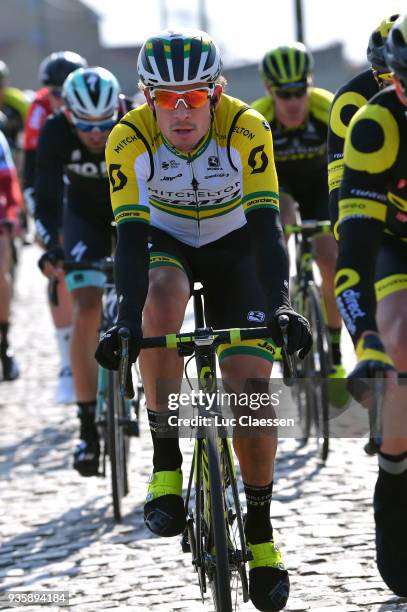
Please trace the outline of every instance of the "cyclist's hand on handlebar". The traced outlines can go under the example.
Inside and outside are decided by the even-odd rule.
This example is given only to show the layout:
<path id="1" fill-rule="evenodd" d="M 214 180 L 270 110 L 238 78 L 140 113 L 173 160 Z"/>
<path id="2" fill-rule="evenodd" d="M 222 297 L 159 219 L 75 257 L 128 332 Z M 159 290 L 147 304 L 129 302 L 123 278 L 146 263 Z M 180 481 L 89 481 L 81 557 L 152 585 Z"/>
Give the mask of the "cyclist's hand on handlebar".
<path id="1" fill-rule="evenodd" d="M 358 359 L 358 363 L 348 377 L 347 387 L 349 391 L 356 400 L 366 407 L 370 407 L 375 388 L 374 382 L 371 386 L 366 379 L 374 378 L 382 373 L 382 379 L 386 378 L 390 381 L 397 381 L 397 373 L 392 360 L 387 354 L 379 336 L 376 333 L 370 332 L 361 337 L 357 344 L 356 353 Z"/>
<path id="2" fill-rule="evenodd" d="M 312 337 L 309 322 L 301 315 L 296 312 L 289 306 L 280 306 L 275 312 L 268 326 L 274 341 L 279 347 L 283 346 L 284 341 L 282 332 L 278 320 L 281 315 L 287 316 L 289 320 L 287 331 L 287 353 L 292 354 L 299 350 L 299 356 L 302 360 L 312 348 Z"/>
<path id="3" fill-rule="evenodd" d="M 61 267 L 65 257 L 64 249 L 58 245 L 50 248 L 44 252 L 41 256 L 38 261 L 38 266 L 45 276 L 50 277 L 60 277 L 63 273 Z"/>
<path id="4" fill-rule="evenodd" d="M 98 363 L 104 368 L 112 370 L 118 370 L 120 359 L 120 339 L 118 334 L 119 328 L 126 327 L 130 330 L 129 349 L 129 360 L 132 364 L 136 361 L 141 347 L 142 333 L 139 326 L 132 324 L 127 321 L 121 321 L 105 332 L 102 337 L 95 353 L 95 357 Z"/>

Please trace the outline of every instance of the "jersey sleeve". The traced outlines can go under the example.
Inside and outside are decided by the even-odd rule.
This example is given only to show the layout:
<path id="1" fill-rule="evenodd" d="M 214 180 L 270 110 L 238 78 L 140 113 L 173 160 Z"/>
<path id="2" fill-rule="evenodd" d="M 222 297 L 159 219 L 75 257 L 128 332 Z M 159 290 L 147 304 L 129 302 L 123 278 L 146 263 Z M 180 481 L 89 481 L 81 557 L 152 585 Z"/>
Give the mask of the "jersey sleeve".
<path id="1" fill-rule="evenodd" d="M 344 86 L 337 93 L 334 98 L 329 118 L 328 137 L 328 176 L 329 198 L 329 208 L 332 228 L 337 238 L 336 230 L 336 226 L 338 219 L 338 207 L 339 189 L 343 174 L 343 157 L 345 138 L 350 121 L 359 108 L 366 104 L 367 100 L 363 95 Z"/>
<path id="2" fill-rule="evenodd" d="M 375 317 L 376 307 L 376 299 L 374 287 L 374 277 L 375 263 L 385 225 L 387 209 L 387 188 L 390 172 L 397 158 L 400 142 L 399 128 L 396 121 L 388 109 L 377 104 L 367 104 L 356 113 L 351 121 L 345 141 L 344 152 L 344 172 L 340 188 L 338 229 L 339 235 L 339 252 L 335 282 L 338 307 L 355 344 L 364 331 L 377 329 Z"/>
<path id="3" fill-rule="evenodd" d="M 2 132 L 0 132 L 0 206 L 1 212 L 0 216 L 14 222 L 17 220 L 17 214 L 22 202 L 22 196 L 18 181 L 17 175 L 9 145 L 6 138 Z"/>
<path id="4" fill-rule="evenodd" d="M 150 216 L 147 183 L 152 173 L 152 155 L 149 145 L 139 129 L 130 119 L 121 121 L 112 131 L 107 142 L 106 153 L 106 160 L 110 185 L 111 203 L 116 223 L 119 227 L 122 223 L 136 222 L 149 224 Z"/>
<path id="5" fill-rule="evenodd" d="M 25 151 L 35 150 L 38 146 L 39 134 L 48 116 L 48 112 L 44 105 L 36 101 L 35 101 L 29 106 L 24 128 L 24 136 L 23 147 Z"/>
<path id="6" fill-rule="evenodd" d="M 35 179 L 34 187 L 35 193 L 35 220 L 37 233 L 46 246 L 50 247 L 58 244 L 59 222 L 59 212 L 61 208 L 63 196 L 64 151 L 63 142 L 64 135 L 56 122 L 57 116 L 47 120 L 41 132 L 36 156 Z"/>
<path id="7" fill-rule="evenodd" d="M 270 320 L 278 307 L 289 304 L 288 289 L 288 259 L 279 216 L 278 191 L 278 183 L 274 160 L 272 136 L 269 124 L 257 111 L 250 109 L 241 114 L 234 128 L 231 140 L 231 158 L 241 170 L 242 182 L 242 202 L 252 242 L 255 247 L 259 275 L 267 298 Z"/>
<path id="8" fill-rule="evenodd" d="M 249 109 L 240 115 L 234 127 L 230 143 L 231 158 L 235 166 L 241 170 L 242 182 L 242 203 L 246 217 L 254 211 L 260 208 L 270 208 L 278 210 L 278 182 L 274 159 L 273 144 L 270 126 L 263 116 L 253 109 Z"/>

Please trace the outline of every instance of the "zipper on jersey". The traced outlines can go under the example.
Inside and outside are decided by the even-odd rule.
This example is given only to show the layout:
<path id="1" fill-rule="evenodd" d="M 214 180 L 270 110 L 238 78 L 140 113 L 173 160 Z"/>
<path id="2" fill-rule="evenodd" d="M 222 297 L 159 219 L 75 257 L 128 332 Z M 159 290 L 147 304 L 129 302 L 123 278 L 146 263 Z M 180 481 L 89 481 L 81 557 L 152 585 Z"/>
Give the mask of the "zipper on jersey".
<path id="1" fill-rule="evenodd" d="M 194 193 L 197 216 L 198 237 L 197 238 L 198 242 L 197 246 L 199 245 L 200 237 L 200 210 L 198 194 L 199 183 L 195 176 L 192 162 L 191 157 L 189 154 L 189 164 L 191 169 L 192 177 L 191 183 Z"/>

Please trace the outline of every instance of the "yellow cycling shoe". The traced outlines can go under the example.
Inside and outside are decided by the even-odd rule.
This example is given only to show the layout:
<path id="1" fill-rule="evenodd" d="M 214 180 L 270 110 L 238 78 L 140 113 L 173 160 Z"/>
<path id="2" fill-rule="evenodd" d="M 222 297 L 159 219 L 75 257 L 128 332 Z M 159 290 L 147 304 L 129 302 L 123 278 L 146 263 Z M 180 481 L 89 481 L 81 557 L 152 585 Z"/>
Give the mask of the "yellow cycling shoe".
<path id="1" fill-rule="evenodd" d="M 160 471 L 152 473 L 144 507 L 144 520 L 146 525 L 150 531 L 157 535 L 165 537 L 170 537 L 178 535 L 182 533 L 185 527 L 185 511 L 182 496 L 182 486 L 183 478 L 182 471 L 179 467 L 178 469 L 169 471 Z"/>
<path id="2" fill-rule="evenodd" d="M 254 606 L 259 610 L 263 612 L 277 612 L 285 607 L 288 601 L 290 585 L 288 573 L 285 567 L 279 547 L 272 540 L 264 543 L 254 544 L 247 542 L 248 547 L 252 553 L 253 558 L 249 563 L 249 593 Z"/>
<path id="3" fill-rule="evenodd" d="M 329 402 L 332 407 L 336 409 L 342 409 L 350 402 L 351 397 L 347 389 L 346 371 L 343 365 L 339 364 L 337 365 L 333 365 L 328 376 L 328 392 Z M 337 412 L 331 416 L 338 416 Z"/>

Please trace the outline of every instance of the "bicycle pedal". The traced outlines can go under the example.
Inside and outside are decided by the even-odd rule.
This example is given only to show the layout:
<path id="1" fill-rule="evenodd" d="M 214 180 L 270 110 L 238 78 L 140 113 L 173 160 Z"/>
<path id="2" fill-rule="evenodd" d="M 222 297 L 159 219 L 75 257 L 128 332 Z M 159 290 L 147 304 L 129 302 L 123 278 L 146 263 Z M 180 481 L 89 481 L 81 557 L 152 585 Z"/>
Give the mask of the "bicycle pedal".
<path id="1" fill-rule="evenodd" d="M 185 529 L 182 535 L 181 540 L 181 546 L 183 553 L 189 553 L 191 552 L 191 548 L 189 540 L 188 530 L 186 529 Z"/>

